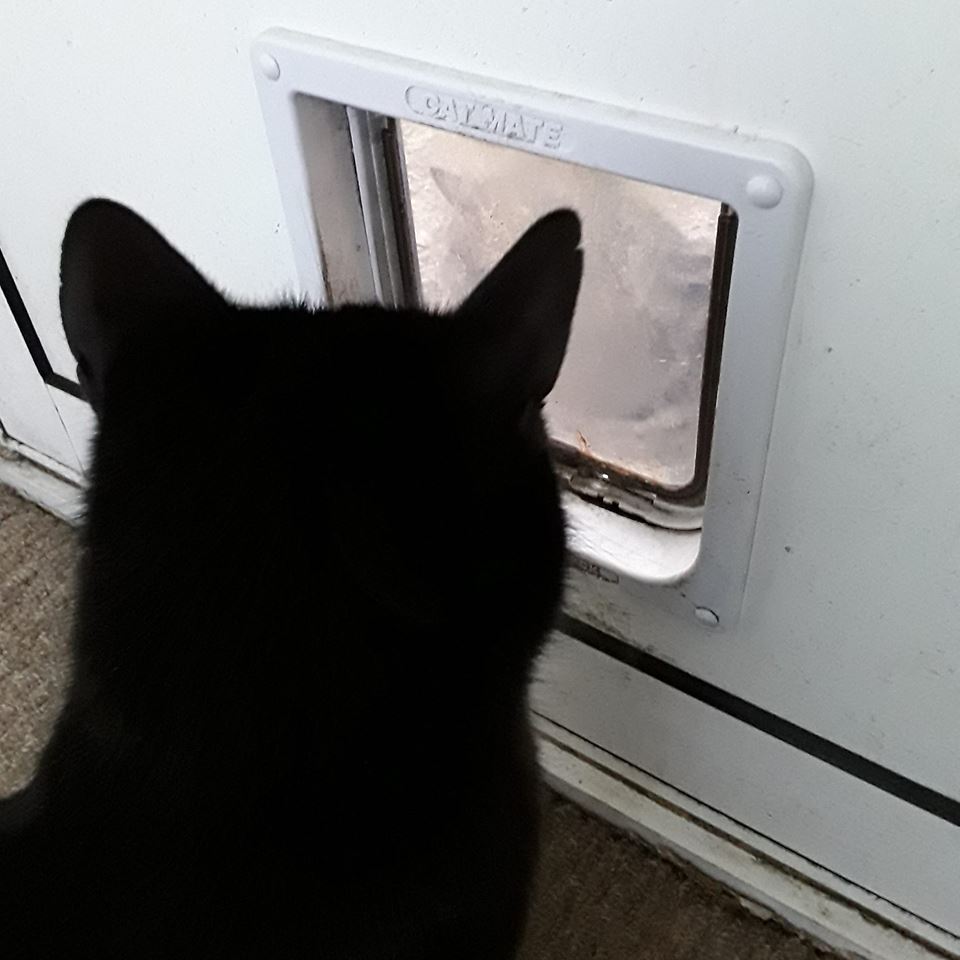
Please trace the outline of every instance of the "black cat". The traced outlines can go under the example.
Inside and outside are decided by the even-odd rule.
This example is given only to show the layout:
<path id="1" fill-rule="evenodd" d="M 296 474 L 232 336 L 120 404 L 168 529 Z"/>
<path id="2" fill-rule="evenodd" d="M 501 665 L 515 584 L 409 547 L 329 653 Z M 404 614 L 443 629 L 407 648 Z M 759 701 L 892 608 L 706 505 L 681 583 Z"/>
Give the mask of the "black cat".
<path id="1" fill-rule="evenodd" d="M 565 533 L 540 410 L 563 359 L 582 270 L 579 220 L 561 210 L 533 225 L 460 308 L 447 314 L 363 306 L 318 312 L 294 306 L 240 307 L 229 303 L 148 225 L 122 206 L 98 199 L 73 214 L 63 244 L 61 302 L 65 331 L 99 421 L 80 572 L 72 689 L 33 783 L 0 806 L 0 953 L 8 960 L 229 960 L 497 960 L 513 955 L 521 931 L 536 843 L 536 772 L 525 697 L 529 670 L 561 597 Z"/>

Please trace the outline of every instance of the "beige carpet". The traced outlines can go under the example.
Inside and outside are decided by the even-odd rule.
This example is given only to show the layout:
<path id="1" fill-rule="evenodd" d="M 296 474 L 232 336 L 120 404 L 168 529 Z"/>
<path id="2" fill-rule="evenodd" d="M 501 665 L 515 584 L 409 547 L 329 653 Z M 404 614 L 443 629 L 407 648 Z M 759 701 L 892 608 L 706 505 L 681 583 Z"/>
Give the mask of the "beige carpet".
<path id="1" fill-rule="evenodd" d="M 825 955 L 775 923 L 759 919 L 711 882 L 658 857 L 656 853 L 556 797 L 551 797 L 536 901 L 522 960 L 814 960 Z M 30 777 L 37 751 L 47 735 L 61 701 L 68 670 L 64 642 L 70 611 L 75 534 L 70 528 L 0 487 L 0 794 L 11 791 Z"/>

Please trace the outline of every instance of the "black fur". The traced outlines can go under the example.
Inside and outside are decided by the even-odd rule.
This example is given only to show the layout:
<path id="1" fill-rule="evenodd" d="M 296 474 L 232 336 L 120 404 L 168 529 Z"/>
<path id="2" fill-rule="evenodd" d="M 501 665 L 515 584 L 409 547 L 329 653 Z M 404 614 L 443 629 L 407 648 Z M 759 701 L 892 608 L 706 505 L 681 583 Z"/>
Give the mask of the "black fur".
<path id="1" fill-rule="evenodd" d="M 529 669 L 560 600 L 564 549 L 563 524 L 539 407 L 562 361 L 582 268 L 577 217 L 561 210 L 533 226 L 462 307 L 446 315 L 358 306 L 322 312 L 287 306 L 259 309 L 231 305 L 149 226 L 122 206 L 91 200 L 72 216 L 63 245 L 61 304 L 65 331 L 100 421 L 84 537 L 74 642 L 75 675 L 67 702 L 32 785 L 0 806 L 0 952 L 8 960 L 142 960 L 151 959 L 498 960 L 512 955 L 521 930 L 536 841 L 536 776 L 525 704 Z"/>

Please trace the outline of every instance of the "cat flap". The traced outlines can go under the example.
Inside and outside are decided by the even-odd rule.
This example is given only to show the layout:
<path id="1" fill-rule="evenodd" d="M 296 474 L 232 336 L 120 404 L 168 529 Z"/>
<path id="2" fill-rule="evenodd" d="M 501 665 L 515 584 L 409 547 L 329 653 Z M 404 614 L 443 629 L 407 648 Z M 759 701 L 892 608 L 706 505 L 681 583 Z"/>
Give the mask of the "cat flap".
<path id="1" fill-rule="evenodd" d="M 161 322 L 164 312 L 189 310 L 198 314 L 223 304 L 219 295 L 193 266 L 144 220 L 123 205 L 96 198 L 81 205 L 70 218 L 62 245 L 60 303 L 62 320 L 68 343 L 77 363 L 78 378 L 94 408 L 99 409 L 104 381 L 122 338 L 137 324 Z"/>
<path id="2" fill-rule="evenodd" d="M 583 269 L 580 222 L 574 211 L 563 209 L 550 213 L 531 226 L 469 296 L 459 310 L 470 354 L 464 358 L 464 373 L 478 402 L 515 409 L 546 397 L 555 384 L 565 354 Z"/>

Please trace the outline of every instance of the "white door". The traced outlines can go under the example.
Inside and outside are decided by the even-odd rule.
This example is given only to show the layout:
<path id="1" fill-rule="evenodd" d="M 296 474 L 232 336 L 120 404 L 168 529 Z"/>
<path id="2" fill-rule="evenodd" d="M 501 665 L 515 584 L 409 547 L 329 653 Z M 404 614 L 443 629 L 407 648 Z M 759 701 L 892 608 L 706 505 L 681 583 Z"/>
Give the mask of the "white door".
<path id="1" fill-rule="evenodd" d="M 13 239 L 3 232 L 0 238 L 7 240 L 6 249 L 0 247 L 0 385 L 0 424 L 5 442 L 19 451 L 40 461 L 50 468 L 75 480 L 85 466 L 91 420 L 89 409 L 80 397 L 81 392 L 75 381 L 52 368 L 48 355 L 20 291 L 16 276 L 9 267 L 6 255 Z M 56 273 L 49 280 L 56 287 Z"/>

